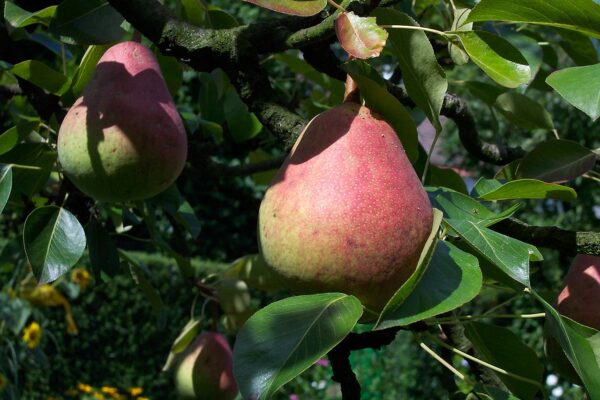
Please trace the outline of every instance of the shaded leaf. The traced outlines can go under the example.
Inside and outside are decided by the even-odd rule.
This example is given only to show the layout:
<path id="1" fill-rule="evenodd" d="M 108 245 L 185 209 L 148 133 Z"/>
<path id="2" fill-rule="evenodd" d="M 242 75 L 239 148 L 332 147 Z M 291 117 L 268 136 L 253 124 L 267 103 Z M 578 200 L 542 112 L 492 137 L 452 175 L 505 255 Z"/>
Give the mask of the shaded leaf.
<path id="1" fill-rule="evenodd" d="M 21 28 L 38 23 L 47 26 L 55 13 L 57 6 L 50 6 L 34 12 L 30 12 L 23 9 L 9 1 L 5 1 L 4 8 L 4 18 L 13 28 Z"/>
<path id="2" fill-rule="evenodd" d="M 335 28 L 338 40 L 346 52 L 352 56 L 359 59 L 365 59 L 379 56 L 385 45 L 388 35 L 387 31 L 381 28 L 377 25 L 375 17 L 361 17 L 356 15 L 352 12 L 340 14 L 336 20 L 335 24 Z"/>
<path id="3" fill-rule="evenodd" d="M 85 226 L 85 233 L 87 241 L 91 266 L 97 279 L 106 280 L 106 277 L 113 277 L 120 271 L 120 262 L 118 252 L 113 240 L 99 222 L 93 219 Z"/>
<path id="4" fill-rule="evenodd" d="M 311 16 L 317 14 L 325 8 L 327 4 L 327 0 L 243 0 L 250 3 L 281 13 L 299 16 Z"/>
<path id="5" fill-rule="evenodd" d="M 280 387 L 307 369 L 339 343 L 353 328 L 362 314 L 362 306 L 357 298 L 339 293 L 325 293 L 321 294 L 290 297 L 271 304 L 258 311 L 247 321 L 238 334 L 234 349 L 234 374 L 243 397 L 258 400 L 270 398 Z"/>
<path id="6" fill-rule="evenodd" d="M 495 104 L 497 97 L 506 92 L 508 89 L 494 85 L 478 81 L 466 81 L 465 85 L 471 94 L 485 102 L 488 106 L 492 106 Z"/>
<path id="7" fill-rule="evenodd" d="M 578 66 L 592 65 L 598 62 L 598 51 L 590 38 L 580 33 L 563 29 L 557 29 L 563 39 L 558 42 L 562 48 Z"/>
<path id="8" fill-rule="evenodd" d="M 472 30 L 473 24 L 471 23 L 466 23 L 466 20 L 470 12 L 470 9 L 464 8 L 455 8 L 454 11 L 454 16 L 450 31 L 468 31 Z M 448 45 L 449 53 L 451 57 L 455 64 L 460 65 L 466 64 L 469 60 L 468 54 L 461 48 L 460 43 L 456 43 L 453 41 L 449 41 Z"/>
<path id="9" fill-rule="evenodd" d="M 12 169 L 11 165 L 0 164 L 0 212 L 1 214 L 8 201 L 12 187 Z"/>
<path id="10" fill-rule="evenodd" d="M 226 121 L 231 135 L 236 142 L 242 142 L 251 139 L 260 133 L 262 129 L 262 125 L 254 114 L 248 111 L 248 107 L 243 102 L 233 87 L 230 87 L 225 96 L 223 103 L 223 109 Z"/>
<path id="11" fill-rule="evenodd" d="M 588 115 L 595 121 L 600 115 L 600 79 L 597 78 L 600 76 L 600 63 L 594 65 L 568 68 L 552 73 L 545 81 L 564 98 L 568 102 Z"/>
<path id="12" fill-rule="evenodd" d="M 535 101 L 524 95 L 517 92 L 512 91 L 501 94 L 497 97 L 494 105 L 505 118 L 517 125 L 526 129 L 534 129 L 538 128 L 552 130 L 554 127 L 552 117 L 545 108 Z"/>
<path id="13" fill-rule="evenodd" d="M 86 245 L 85 233 L 77 218 L 65 209 L 54 206 L 44 206 L 36 209 L 29 214 L 25 222 L 23 234 L 23 241 L 26 255 L 38 284 L 51 282 L 63 275 L 78 262 L 82 255 Z"/>
<path id="14" fill-rule="evenodd" d="M 60 73 L 40 62 L 35 60 L 28 60 L 19 63 L 13 66 L 10 71 L 16 75 L 53 94 L 60 95 L 64 93 L 70 86 L 70 79 L 64 75 Z"/>
<path id="15" fill-rule="evenodd" d="M 108 45 L 93 45 L 88 47 L 84 54 L 77 70 L 72 80 L 71 90 L 75 97 L 79 97 L 88 83 L 90 81 L 95 70 L 98 62 L 104 53 L 109 47 Z"/>

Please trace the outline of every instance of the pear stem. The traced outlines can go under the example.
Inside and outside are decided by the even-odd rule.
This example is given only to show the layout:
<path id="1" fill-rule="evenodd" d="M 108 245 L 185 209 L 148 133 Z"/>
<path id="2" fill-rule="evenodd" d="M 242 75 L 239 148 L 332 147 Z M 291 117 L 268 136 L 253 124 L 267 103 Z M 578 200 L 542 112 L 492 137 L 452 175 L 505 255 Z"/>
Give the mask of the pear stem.
<path id="1" fill-rule="evenodd" d="M 139 43 L 141 43 L 142 35 L 140 31 L 136 29 L 133 32 L 132 41 Z"/>

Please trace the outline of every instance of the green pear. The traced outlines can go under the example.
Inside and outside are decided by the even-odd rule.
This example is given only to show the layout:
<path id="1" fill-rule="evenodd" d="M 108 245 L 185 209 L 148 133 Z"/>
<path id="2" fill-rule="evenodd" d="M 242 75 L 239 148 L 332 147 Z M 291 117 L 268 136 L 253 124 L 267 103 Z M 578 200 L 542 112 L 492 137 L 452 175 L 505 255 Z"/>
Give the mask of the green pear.
<path id="1" fill-rule="evenodd" d="M 238 387 L 233 375 L 233 358 L 232 351 L 227 340 L 221 333 L 206 331 L 200 334 L 186 349 L 179 357 L 179 361 L 175 370 L 175 385 L 179 398 L 183 400 L 234 400 L 238 393 Z"/>
<path id="2" fill-rule="evenodd" d="M 251 299 L 249 289 L 245 281 L 233 278 L 223 279 L 215 285 L 216 290 L 215 294 L 223 311 L 227 314 L 242 314 L 250 307 Z"/>
<path id="3" fill-rule="evenodd" d="M 124 42 L 110 47 L 100 59 L 90 82 L 68 112 L 61 125 L 58 136 L 58 156 L 64 172 L 80 190 L 94 199 L 102 201 L 123 201 L 144 199 L 156 195 L 174 182 L 183 169 L 187 154 L 187 138 L 183 124 L 170 95 L 156 59 L 149 49 L 136 42 Z"/>
<path id="4" fill-rule="evenodd" d="M 564 281 L 564 286 L 558 296 L 555 305 L 557 310 L 562 314 L 584 325 L 600 331 L 600 311 L 598 307 L 600 303 L 600 257 L 579 254 L 572 261 Z M 558 373 L 575 383 L 582 384 L 580 379 L 564 353 L 559 343 L 550 335 L 547 326 L 544 331 L 545 341 L 545 351 L 548 358 Z"/>
<path id="5" fill-rule="evenodd" d="M 348 102 L 327 111 L 317 116 L 307 125 L 269 187 L 260 206 L 258 228 L 259 248 L 266 262 L 290 290 L 301 293 L 337 291 L 357 296 L 368 309 L 380 311 L 396 290 L 414 273 L 421 252 L 432 228 L 432 206 L 394 130 L 384 119 L 359 104 Z"/>

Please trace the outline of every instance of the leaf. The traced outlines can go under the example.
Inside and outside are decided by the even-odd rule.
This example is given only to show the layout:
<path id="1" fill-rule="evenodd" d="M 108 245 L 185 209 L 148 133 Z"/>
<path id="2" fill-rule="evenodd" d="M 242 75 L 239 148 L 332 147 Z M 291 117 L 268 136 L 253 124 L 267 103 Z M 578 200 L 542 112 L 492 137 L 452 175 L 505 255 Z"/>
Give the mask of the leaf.
<path id="1" fill-rule="evenodd" d="M 223 10 L 219 9 L 213 8 L 213 6 L 209 6 L 208 14 L 210 25 L 212 29 L 228 29 L 236 27 L 240 25 L 236 18 L 230 14 Z"/>
<path id="2" fill-rule="evenodd" d="M 48 25 L 55 13 L 57 6 L 50 6 L 34 12 L 30 12 L 23 9 L 9 1 L 6 1 L 4 5 L 4 18 L 13 28 L 23 28 L 35 24 Z"/>
<path id="3" fill-rule="evenodd" d="M 353 328 L 362 314 L 362 306 L 357 298 L 340 293 L 326 293 L 313 295 L 297 296 L 278 301 L 263 308 L 249 318 L 238 334 L 234 349 L 234 374 L 243 398 L 249 398 L 257 400 L 268 399 L 282 386 L 311 366 L 340 342 Z"/>
<path id="4" fill-rule="evenodd" d="M 317 14 L 325 8 L 327 4 L 327 0 L 243 0 L 245 1 L 259 6 L 268 9 L 281 13 L 298 16 L 311 16 Z"/>
<path id="5" fill-rule="evenodd" d="M 22 203 L 21 195 L 32 197 L 40 188 L 46 184 L 50 175 L 53 166 L 56 160 L 56 151 L 49 149 L 45 143 L 23 143 L 16 146 L 8 152 L 0 156 L 0 163 L 11 164 L 13 163 L 33 167 L 27 169 L 23 168 L 13 169 L 13 185 L 11 195 L 11 199 Z"/>
<path id="6" fill-rule="evenodd" d="M 180 0 L 182 19 L 193 25 L 200 27 L 204 27 L 208 19 L 208 7 L 203 0 Z"/>
<path id="7" fill-rule="evenodd" d="M 546 129 L 550 130 L 554 129 L 552 117 L 545 108 L 538 103 L 523 94 L 516 92 L 506 92 L 497 97 L 494 105 L 505 118 L 517 125 L 526 129 Z"/>
<path id="8" fill-rule="evenodd" d="M 597 376 L 600 376 L 600 332 L 580 324 L 562 315 L 547 302 L 537 292 L 532 291 L 533 296 L 542 304 L 546 311 L 546 319 L 547 325 L 551 334 L 558 342 L 583 382 L 591 400 L 596 400 L 600 399 L 600 381 Z"/>
<path id="9" fill-rule="evenodd" d="M 70 79 L 64 75 L 60 73 L 40 62 L 35 60 L 28 60 L 19 63 L 13 66 L 10 71 L 11 72 L 20 77 L 49 92 L 60 96 L 70 87 Z"/>
<path id="10" fill-rule="evenodd" d="M 82 58 L 82 59 L 72 81 L 71 90 L 75 97 L 79 97 L 91 79 L 96 68 L 98 62 L 104 53 L 109 47 L 108 45 L 93 45 L 88 47 Z"/>
<path id="11" fill-rule="evenodd" d="M 93 219 L 85 226 L 85 233 L 87 241 L 89 253 L 90 263 L 97 279 L 101 279 L 106 280 L 106 277 L 113 277 L 120 271 L 120 262 L 118 252 L 113 240 L 108 233 L 97 220 Z"/>
<path id="12" fill-rule="evenodd" d="M 506 92 L 507 89 L 490 84 L 478 81 L 468 81 L 464 83 L 466 87 L 472 95 L 480 99 L 485 102 L 488 106 L 492 106 L 495 104 L 497 97 Z"/>
<path id="13" fill-rule="evenodd" d="M 177 58 L 169 56 L 165 56 L 157 50 L 154 52 L 158 62 L 169 91 L 172 97 L 176 97 L 178 91 L 182 84 L 183 80 L 183 68 L 181 64 Z"/>
<path id="14" fill-rule="evenodd" d="M 575 63 L 579 66 L 591 65 L 598 62 L 598 52 L 591 39 L 585 35 L 572 31 L 561 29 L 557 29 L 563 39 L 558 42 L 562 48 Z"/>
<path id="15" fill-rule="evenodd" d="M 475 64 L 479 66 L 484 72 L 500 85 L 511 88 L 527 83 L 531 77 L 531 70 L 525 58 L 510 42 L 494 34 L 484 31 L 476 31 L 460 32 L 455 32 L 461 40 L 463 47 Z"/>
<path id="16" fill-rule="evenodd" d="M 202 319 L 194 317 L 188 321 L 178 336 L 174 341 L 171 346 L 170 352 L 166 361 L 162 368 L 163 371 L 166 371 L 171 368 L 175 361 L 175 356 L 180 353 L 184 351 L 197 335 L 201 325 Z"/>
<path id="17" fill-rule="evenodd" d="M 510 181 L 503 184 L 498 181 L 481 179 L 476 184 L 474 189 L 478 197 L 484 200 L 502 200 L 525 199 L 546 199 L 551 198 L 566 201 L 574 201 L 577 197 L 577 193 L 570 187 L 545 182 L 533 179 L 522 179 Z M 484 184 L 489 185 L 485 182 L 493 181 L 494 187 L 484 187 Z"/>
<path id="18" fill-rule="evenodd" d="M 11 165 L 0 164 L 0 214 L 1 214 L 8 201 L 12 187 L 12 169 Z"/>
<path id="19" fill-rule="evenodd" d="M 550 5 L 547 0 L 482 0 L 472 11 L 468 19 L 469 22 L 486 21 L 501 21 L 530 23 L 553 26 L 578 31 L 600 39 L 600 6 L 592 0 L 553 0 Z"/>
<path id="20" fill-rule="evenodd" d="M 357 61 L 351 61 L 342 65 L 342 68 L 353 78 L 368 106 L 374 111 L 383 115 L 393 128 L 398 135 L 401 141 L 407 156 L 412 164 L 418 159 L 418 139 L 416 126 L 412 118 L 404 106 L 383 86 L 382 79 L 376 71 L 366 63 Z"/>
<path id="21" fill-rule="evenodd" d="M 104 0 L 64 0 L 58 6 L 55 17 L 50 25 L 50 29 L 59 34 L 64 42 L 70 44 L 80 44 L 84 45 L 99 44 L 111 44 L 120 40 L 126 32 L 120 26 L 123 21 L 123 17 Z"/>
<path id="22" fill-rule="evenodd" d="M 247 255 L 236 260 L 232 263 L 229 266 L 222 274 L 223 278 L 237 278 L 243 280 L 252 288 L 269 292 L 274 292 L 282 288 L 278 279 L 273 274 L 260 254 L 254 254 L 252 255 Z"/>
<path id="23" fill-rule="evenodd" d="M 251 139 L 260 133 L 262 129 L 262 125 L 254 114 L 248 111 L 246 104 L 242 102 L 238 94 L 233 87 L 230 87 L 225 96 L 223 104 L 223 109 L 225 117 L 230 133 L 236 142 L 242 142 Z"/>
<path id="24" fill-rule="evenodd" d="M 427 187 L 426 189 L 433 207 L 440 209 L 444 212 L 444 218 L 470 221 L 480 226 L 487 227 L 512 216 L 521 205 L 516 204 L 501 213 L 496 213 L 490 210 L 485 206 L 471 197 L 449 189 L 443 188 Z"/>
<path id="25" fill-rule="evenodd" d="M 553 73 L 546 79 L 546 83 L 559 93 L 567 102 L 589 115 L 591 119 L 595 121 L 600 115 L 600 79 L 597 77 L 600 76 L 600 63 L 595 65 L 578 67 L 567 68 Z"/>
<path id="26" fill-rule="evenodd" d="M 499 268 L 502 272 L 515 281 L 527 287 L 530 287 L 529 274 L 529 260 L 537 261 L 543 258 L 535 246 L 520 241 L 480 226 L 470 221 L 450 219 L 445 221 L 460 237 L 464 239 L 469 246 L 474 249 L 485 259 Z"/>
<path id="27" fill-rule="evenodd" d="M 448 85 L 445 73 L 438 63 L 430 41 L 423 31 L 419 30 L 399 29 L 394 29 L 389 32 L 389 39 L 392 53 L 398 60 L 408 95 L 413 99 L 416 104 L 427 116 L 437 130 L 441 132 L 441 124 L 439 120 L 439 115 Z M 417 22 L 407 15 L 397 10 L 377 8 L 371 15 L 376 16 L 379 25 L 393 25 L 397 24 L 411 26 L 419 26 Z"/>
<path id="28" fill-rule="evenodd" d="M 23 234 L 23 241 L 26 254 L 34 275 L 39 284 L 51 282 L 59 278 L 78 262 L 82 255 L 86 245 L 85 233 L 77 218 L 65 209 L 55 206 L 45 206 L 36 209 L 29 214 L 25 222 Z"/>
<path id="29" fill-rule="evenodd" d="M 378 325 L 377 329 L 383 329 L 391 327 L 408 325 L 455 309 L 472 300 L 480 292 L 482 285 L 482 274 L 479 268 L 477 258 L 446 241 L 440 241 L 435 248 L 430 264 L 423 276 L 401 306 L 388 314 Z"/>
<path id="30" fill-rule="evenodd" d="M 571 180 L 584 174 L 594 168 L 597 158 L 596 154 L 590 150 L 573 141 L 553 139 L 543 142 L 538 145 L 520 162 L 517 173 L 518 178 L 528 178 L 535 179 L 547 182 L 558 183 Z"/>
<path id="31" fill-rule="evenodd" d="M 8 152 L 14 148 L 21 140 L 39 126 L 39 121 L 32 121 L 22 120 L 17 123 L 17 125 L 9 129 L 0 135 L 0 155 L 4 154 Z"/>
<path id="32" fill-rule="evenodd" d="M 161 324 L 164 319 L 164 304 L 158 291 L 153 287 L 149 278 L 150 274 L 134 259 L 126 252 L 119 249 L 119 253 L 122 258 L 126 260 L 126 264 L 128 265 L 131 276 L 136 285 L 141 291 L 151 305 L 153 313 L 159 322 Z"/>
<path id="33" fill-rule="evenodd" d="M 465 23 L 468 16 L 470 12 L 470 9 L 464 8 L 455 8 L 454 11 L 454 16 L 453 21 L 451 27 L 451 31 L 468 31 L 472 30 L 473 24 L 471 23 Z M 448 49 L 451 57 L 455 64 L 460 65 L 466 64 L 469 60 L 468 54 L 459 46 L 461 45 L 453 42 L 454 41 L 449 41 L 448 45 Z"/>
<path id="34" fill-rule="evenodd" d="M 440 167 L 430 163 L 425 183 L 428 185 L 435 186 L 441 186 L 455 190 L 466 194 L 468 192 L 464 179 L 454 169 L 447 167 Z"/>
<path id="35" fill-rule="evenodd" d="M 532 399 L 544 387 L 541 385 L 544 369 L 534 350 L 524 344 L 518 336 L 507 328 L 476 322 L 471 322 L 465 325 L 465 334 L 474 347 L 477 353 L 483 360 L 504 370 L 521 377 L 526 378 L 529 382 L 512 377 L 505 374 L 495 373 L 509 390 L 521 399 L 525 400 Z"/>
<path id="36" fill-rule="evenodd" d="M 359 59 L 365 59 L 379 56 L 385 45 L 388 35 L 387 31 L 381 28 L 377 25 L 375 17 L 362 17 L 358 16 L 352 12 L 344 12 L 339 15 L 335 22 L 335 28 L 337 37 L 341 45 L 348 54 Z"/>
<path id="37" fill-rule="evenodd" d="M 415 270 L 409 278 L 396 292 L 389 300 L 381 312 L 375 327 L 380 330 L 379 325 L 398 309 L 415 289 L 425 273 L 435 252 L 438 240 L 438 233 L 442 220 L 442 211 L 433 208 L 433 222 L 430 234 L 422 250 Z"/>

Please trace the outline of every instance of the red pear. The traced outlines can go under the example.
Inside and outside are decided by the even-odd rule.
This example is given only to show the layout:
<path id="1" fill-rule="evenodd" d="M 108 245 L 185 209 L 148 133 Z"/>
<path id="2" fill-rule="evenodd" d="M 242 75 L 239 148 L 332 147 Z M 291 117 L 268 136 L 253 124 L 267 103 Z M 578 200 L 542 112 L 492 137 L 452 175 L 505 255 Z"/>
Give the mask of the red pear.
<path id="1" fill-rule="evenodd" d="M 298 293 L 337 291 L 357 296 L 367 308 L 379 311 L 394 293 L 414 272 L 421 252 L 432 228 L 432 206 L 395 132 L 388 123 L 365 107 L 349 102 L 317 115 L 306 127 L 268 189 L 260 207 L 258 231 L 260 250 L 265 260 L 289 289 Z"/>
<path id="2" fill-rule="evenodd" d="M 180 356 L 180 361 L 176 368 L 175 375 L 176 390 L 181 399 L 214 400 L 234 400 L 238 393 L 238 387 L 233 375 L 233 358 L 232 351 L 227 340 L 223 335 L 216 332 L 204 331 L 196 338 Z"/>
<path id="3" fill-rule="evenodd" d="M 97 200 L 106 201 L 120 201 L 144 199 L 155 195 L 174 182 L 183 169 L 187 154 L 187 139 L 183 124 L 170 95 L 156 59 L 150 50 L 137 42 L 124 42 L 109 48 L 100 59 L 93 76 L 82 95 L 69 110 L 59 130 L 58 143 L 58 156 L 64 172 L 80 190 Z"/>

